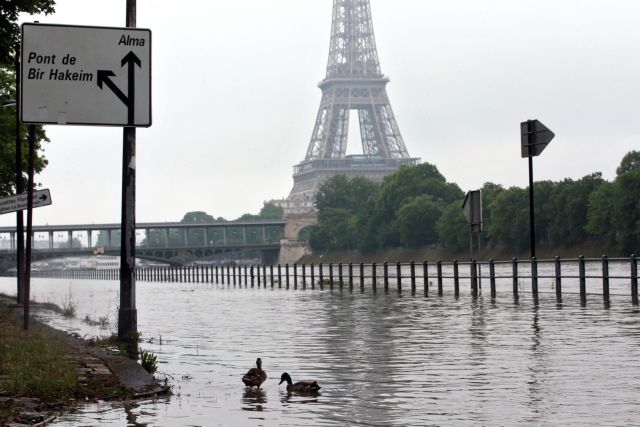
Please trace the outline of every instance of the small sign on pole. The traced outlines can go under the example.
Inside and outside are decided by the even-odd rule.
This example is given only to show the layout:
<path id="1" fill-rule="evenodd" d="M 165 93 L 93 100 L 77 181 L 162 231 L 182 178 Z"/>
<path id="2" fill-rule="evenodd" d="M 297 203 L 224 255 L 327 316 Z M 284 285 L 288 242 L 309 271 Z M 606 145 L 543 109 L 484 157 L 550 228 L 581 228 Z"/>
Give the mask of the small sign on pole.
<path id="1" fill-rule="evenodd" d="M 474 191 L 470 191 L 466 194 L 462 209 L 465 217 L 470 226 L 469 237 L 470 235 L 470 256 L 473 257 L 473 234 L 477 234 L 477 248 L 480 252 L 480 234 L 483 230 L 483 218 L 482 195 L 481 190 L 476 190 Z"/>
<path id="2" fill-rule="evenodd" d="M 471 191 L 467 193 L 462 207 L 464 215 L 470 225 L 472 232 L 478 233 L 483 231 L 482 198 L 482 193 L 480 189 L 475 191 Z"/>
<path id="3" fill-rule="evenodd" d="M 1 199 L 0 200 L 0 215 L 8 213 L 26 210 L 28 206 L 28 197 L 27 193 L 22 193 L 20 194 Z M 33 208 L 51 205 L 52 203 L 49 188 L 33 192 Z"/>

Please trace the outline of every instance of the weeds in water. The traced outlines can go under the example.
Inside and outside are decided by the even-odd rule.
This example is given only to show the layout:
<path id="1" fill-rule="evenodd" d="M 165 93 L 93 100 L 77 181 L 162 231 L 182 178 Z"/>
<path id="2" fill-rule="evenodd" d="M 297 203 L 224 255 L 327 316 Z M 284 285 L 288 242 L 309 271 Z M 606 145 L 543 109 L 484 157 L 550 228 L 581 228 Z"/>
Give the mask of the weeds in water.
<path id="1" fill-rule="evenodd" d="M 70 292 L 65 298 L 62 303 L 62 315 L 68 318 L 72 318 L 76 316 L 78 303 L 77 300 L 74 300 Z"/>
<path id="2" fill-rule="evenodd" d="M 93 319 L 90 315 L 87 314 L 84 319 L 84 322 L 92 326 L 99 326 L 101 330 L 102 329 L 105 330 L 110 326 L 109 317 L 107 316 L 99 316 L 97 320 Z"/>
<path id="3" fill-rule="evenodd" d="M 142 349 L 139 349 L 139 353 L 142 367 L 149 373 L 154 374 L 157 370 L 157 357 L 155 354 L 146 351 Z"/>

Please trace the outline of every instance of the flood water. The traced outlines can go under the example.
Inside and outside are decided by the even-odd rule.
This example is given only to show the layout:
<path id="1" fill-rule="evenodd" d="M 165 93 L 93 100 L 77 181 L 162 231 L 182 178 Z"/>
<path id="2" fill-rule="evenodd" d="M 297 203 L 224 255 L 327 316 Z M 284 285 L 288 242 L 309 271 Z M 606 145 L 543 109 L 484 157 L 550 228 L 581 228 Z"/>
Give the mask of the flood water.
<path id="1" fill-rule="evenodd" d="M 609 309 L 595 296 L 582 308 L 578 295 L 566 295 L 559 305 L 553 293 L 542 293 L 537 304 L 526 294 L 517 302 L 505 291 L 492 302 L 485 287 L 476 301 L 465 292 L 457 299 L 448 291 L 442 297 L 378 292 L 364 292 L 270 289 L 195 283 L 137 283 L 138 327 L 142 334 L 141 348 L 159 355 L 158 377 L 167 376 L 173 387 L 173 396 L 127 403 L 91 404 L 58 419 L 53 425 L 218 426 L 334 426 L 355 425 L 378 426 L 508 426 L 551 425 L 574 426 L 634 426 L 640 424 L 640 310 L 632 305 L 628 296 L 612 296 Z M 115 331 L 119 283 L 114 281 L 51 279 L 33 279 L 32 295 L 37 301 L 62 303 L 68 297 L 77 302 L 77 318 L 69 320 L 48 312 L 34 310 L 37 316 L 53 326 L 85 336 L 105 335 Z M 295 380 L 316 379 L 322 387 L 319 396 L 289 396 L 277 380 L 285 370 Z M 239 378 L 260 357 L 269 376 L 261 392 L 247 392 Z M 111 325 L 105 330 L 82 321 L 87 315 L 94 319 L 108 315 Z M 0 292 L 15 294 L 15 279 L 0 278 Z"/>

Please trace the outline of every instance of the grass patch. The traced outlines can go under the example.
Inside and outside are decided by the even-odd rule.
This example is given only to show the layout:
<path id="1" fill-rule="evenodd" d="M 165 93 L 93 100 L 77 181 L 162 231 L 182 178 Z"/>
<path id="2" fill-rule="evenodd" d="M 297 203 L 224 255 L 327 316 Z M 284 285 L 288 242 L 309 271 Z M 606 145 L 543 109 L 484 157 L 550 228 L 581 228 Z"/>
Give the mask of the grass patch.
<path id="1" fill-rule="evenodd" d="M 75 396 L 78 379 L 75 369 L 66 361 L 64 356 L 69 353 L 69 349 L 63 341 L 37 324 L 32 324 L 29 331 L 22 330 L 20 326 L 20 320 L 4 306 L 0 306 L 0 395 L 9 396 L 22 396 L 37 397 L 43 399 L 62 399 Z"/>

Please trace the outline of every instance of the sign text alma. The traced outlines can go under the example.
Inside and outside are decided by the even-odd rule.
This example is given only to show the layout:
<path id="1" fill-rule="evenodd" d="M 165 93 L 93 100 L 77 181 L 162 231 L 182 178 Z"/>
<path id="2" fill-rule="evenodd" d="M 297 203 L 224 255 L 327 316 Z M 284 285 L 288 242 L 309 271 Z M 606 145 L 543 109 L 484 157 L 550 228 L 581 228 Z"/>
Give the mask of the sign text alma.
<path id="1" fill-rule="evenodd" d="M 132 37 L 129 35 L 125 35 L 123 34 L 120 39 L 118 45 L 134 46 L 138 46 L 142 47 L 145 46 L 145 39 L 143 38 L 138 38 Z"/>

